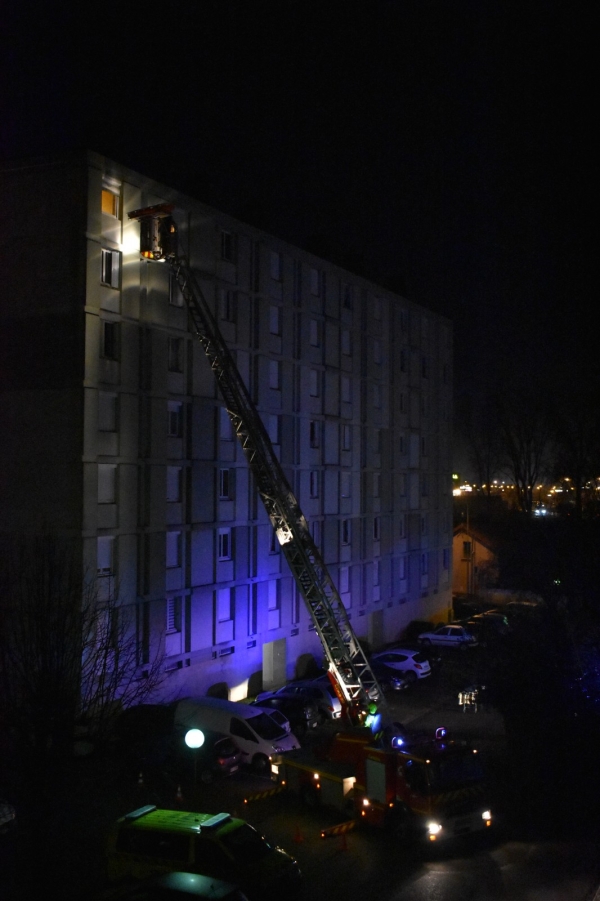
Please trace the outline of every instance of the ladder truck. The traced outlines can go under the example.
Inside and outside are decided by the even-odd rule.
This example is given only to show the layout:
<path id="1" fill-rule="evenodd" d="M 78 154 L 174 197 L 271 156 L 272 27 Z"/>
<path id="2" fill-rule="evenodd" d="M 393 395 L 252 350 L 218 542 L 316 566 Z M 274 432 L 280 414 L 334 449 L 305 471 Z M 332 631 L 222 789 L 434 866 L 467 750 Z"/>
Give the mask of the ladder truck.
<path id="1" fill-rule="evenodd" d="M 328 676 L 350 721 L 355 725 L 381 722 L 385 707 L 383 693 L 353 630 L 346 610 L 309 529 L 308 524 L 274 451 L 268 434 L 207 301 L 180 245 L 172 204 L 159 204 L 129 212 L 128 218 L 140 222 L 140 254 L 143 259 L 161 261 L 168 265 L 185 301 L 194 333 L 204 349 L 265 508 L 296 583 L 308 608 L 328 661 Z"/>

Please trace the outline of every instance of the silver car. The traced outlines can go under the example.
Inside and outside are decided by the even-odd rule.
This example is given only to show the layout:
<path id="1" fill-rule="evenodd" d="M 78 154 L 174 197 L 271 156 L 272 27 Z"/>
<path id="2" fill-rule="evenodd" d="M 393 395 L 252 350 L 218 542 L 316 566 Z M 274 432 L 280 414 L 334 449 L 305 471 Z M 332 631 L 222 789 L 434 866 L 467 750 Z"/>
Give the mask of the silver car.
<path id="1" fill-rule="evenodd" d="M 420 644 L 424 647 L 430 646 L 449 647 L 458 648 L 462 650 L 478 645 L 477 638 L 463 626 L 459 624 L 442 625 L 431 631 L 422 633 L 418 637 Z"/>

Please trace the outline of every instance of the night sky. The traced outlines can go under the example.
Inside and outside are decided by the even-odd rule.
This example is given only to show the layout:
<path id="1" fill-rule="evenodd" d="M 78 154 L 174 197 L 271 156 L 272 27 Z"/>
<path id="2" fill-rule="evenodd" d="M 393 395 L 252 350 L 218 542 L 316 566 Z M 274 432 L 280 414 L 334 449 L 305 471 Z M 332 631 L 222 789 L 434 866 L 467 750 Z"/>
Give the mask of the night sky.
<path id="1" fill-rule="evenodd" d="M 454 320 L 456 401 L 477 386 L 515 372 L 575 380 L 596 361 L 596 315 L 590 308 L 592 250 L 585 204 L 592 190 L 591 26 L 577 3 L 488 2 L 484 0 L 371 0 L 364 2 L 272 0 L 191 0 L 155 5 L 127 2 L 107 6 L 83 4 L 79 11 L 25 0 L 3 15 L 2 153 L 7 159 L 86 146 L 389 287 Z"/>

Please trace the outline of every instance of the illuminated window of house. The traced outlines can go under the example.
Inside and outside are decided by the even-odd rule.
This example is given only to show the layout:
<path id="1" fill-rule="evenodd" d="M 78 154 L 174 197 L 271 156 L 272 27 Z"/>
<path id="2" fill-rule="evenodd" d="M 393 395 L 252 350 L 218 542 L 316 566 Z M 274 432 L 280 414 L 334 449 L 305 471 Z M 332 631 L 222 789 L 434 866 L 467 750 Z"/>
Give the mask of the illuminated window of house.
<path id="1" fill-rule="evenodd" d="M 102 189 L 101 198 L 101 205 L 102 213 L 118 218 L 120 217 L 120 200 L 118 192 L 105 187 Z"/>

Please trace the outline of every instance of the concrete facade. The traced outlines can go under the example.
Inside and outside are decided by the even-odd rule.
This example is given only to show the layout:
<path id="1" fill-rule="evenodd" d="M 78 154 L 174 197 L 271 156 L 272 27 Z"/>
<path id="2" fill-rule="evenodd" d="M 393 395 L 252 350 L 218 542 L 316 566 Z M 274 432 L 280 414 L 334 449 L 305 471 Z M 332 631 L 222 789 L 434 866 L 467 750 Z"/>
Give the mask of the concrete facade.
<path id="1" fill-rule="evenodd" d="M 161 202 L 174 203 L 181 242 L 254 399 L 359 636 L 375 648 L 396 637 L 411 619 L 444 619 L 451 608 L 452 509 L 451 476 L 452 335 L 450 322 L 403 298 L 96 154 L 5 167 L 1 176 L 10 234 L 1 252 L 5 284 L 1 305 L 3 357 L 0 400 L 5 436 L 1 448 L 3 530 L 50 530 L 80 538 L 84 562 L 127 605 L 136 605 L 141 666 L 158 645 L 165 654 L 165 696 L 202 693 L 222 683 L 233 700 L 256 692 L 264 680 L 274 685 L 294 676 L 305 655 L 323 659 L 318 638 L 274 538 L 200 345 L 188 329 L 187 313 L 163 263 L 139 260 L 139 223 L 128 221 L 127 211 Z"/>

